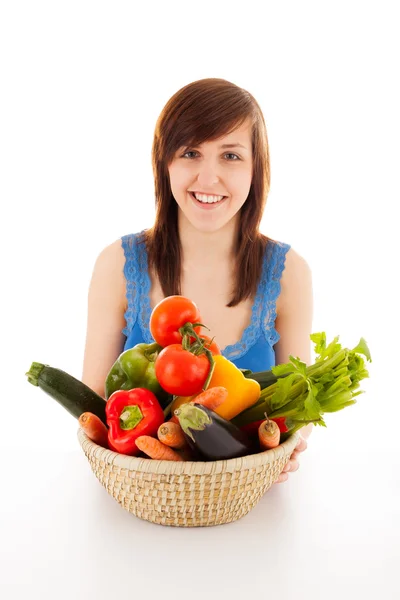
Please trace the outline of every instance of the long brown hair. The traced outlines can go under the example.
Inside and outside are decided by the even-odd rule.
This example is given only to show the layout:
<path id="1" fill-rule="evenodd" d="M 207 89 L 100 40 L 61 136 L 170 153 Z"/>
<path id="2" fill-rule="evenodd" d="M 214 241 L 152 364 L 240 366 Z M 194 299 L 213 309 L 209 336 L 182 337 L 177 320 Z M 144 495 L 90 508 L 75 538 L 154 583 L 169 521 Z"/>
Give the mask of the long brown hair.
<path id="1" fill-rule="evenodd" d="M 249 118 L 252 128 L 253 177 L 248 197 L 241 209 L 235 245 L 236 265 L 234 291 L 228 307 L 233 307 L 245 299 L 255 295 L 262 268 L 263 255 L 269 238 L 258 232 L 270 186 L 270 165 L 267 132 L 262 112 L 257 102 L 249 92 L 226 80 L 217 78 L 207 78 L 190 83 L 174 94 L 164 107 L 156 123 L 152 151 L 152 162 L 155 184 L 156 218 L 153 227 L 147 230 L 145 238 L 150 268 L 155 270 L 165 296 L 181 294 L 181 258 L 182 252 L 177 223 L 178 207 L 171 190 L 168 169 L 177 150 L 183 146 L 197 146 L 209 140 L 214 140 L 226 135 L 242 125 Z"/>

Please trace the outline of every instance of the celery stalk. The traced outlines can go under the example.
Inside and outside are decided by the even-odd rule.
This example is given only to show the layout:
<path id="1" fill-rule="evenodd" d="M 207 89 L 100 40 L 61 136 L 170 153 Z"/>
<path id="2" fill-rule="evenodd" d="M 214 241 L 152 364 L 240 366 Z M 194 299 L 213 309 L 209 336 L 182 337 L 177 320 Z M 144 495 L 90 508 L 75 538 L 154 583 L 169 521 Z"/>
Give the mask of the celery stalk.
<path id="1" fill-rule="evenodd" d="M 363 337 L 353 350 L 342 348 L 338 341 L 340 336 L 336 336 L 330 344 L 326 346 L 326 334 L 322 332 L 310 336 L 315 345 L 315 352 L 319 355 L 314 364 L 308 366 L 298 358 L 290 356 L 290 362 L 272 368 L 272 372 L 278 377 L 277 381 L 262 390 L 258 402 L 233 419 L 233 423 L 239 427 L 265 418 L 265 414 L 272 418 L 277 417 L 286 417 L 292 424 L 291 433 L 309 422 L 326 426 L 322 418 L 323 412 L 335 412 L 355 403 L 354 397 L 358 395 L 363 391 L 354 392 L 359 386 L 360 381 L 369 376 L 362 353 L 368 361 L 373 362 L 366 342 Z"/>

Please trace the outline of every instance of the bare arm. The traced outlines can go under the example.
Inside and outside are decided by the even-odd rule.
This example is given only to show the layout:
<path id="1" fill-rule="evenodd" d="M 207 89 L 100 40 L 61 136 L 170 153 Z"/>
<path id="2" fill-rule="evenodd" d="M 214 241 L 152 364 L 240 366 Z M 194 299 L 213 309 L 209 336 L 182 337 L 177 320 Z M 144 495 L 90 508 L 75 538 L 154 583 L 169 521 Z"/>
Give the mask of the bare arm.
<path id="1" fill-rule="evenodd" d="M 124 314 L 126 309 L 126 284 L 123 270 L 125 261 L 121 241 L 118 240 L 105 248 L 99 255 L 95 264 L 88 292 L 88 313 L 86 338 L 83 367 L 82 381 L 104 398 L 105 390 L 105 379 L 111 367 L 122 351 L 125 340 L 122 330 L 125 326 Z"/>
<path id="2" fill-rule="evenodd" d="M 281 293 L 277 303 L 277 317 L 275 325 L 280 337 L 275 346 L 276 365 L 289 362 L 289 354 L 299 358 L 309 366 L 311 362 L 311 343 L 310 336 L 312 332 L 313 310 L 313 295 L 311 270 L 307 262 L 296 252 L 291 247 L 286 255 L 285 267 L 281 280 Z M 308 438 L 313 428 L 312 423 L 300 430 L 303 438 Z"/>

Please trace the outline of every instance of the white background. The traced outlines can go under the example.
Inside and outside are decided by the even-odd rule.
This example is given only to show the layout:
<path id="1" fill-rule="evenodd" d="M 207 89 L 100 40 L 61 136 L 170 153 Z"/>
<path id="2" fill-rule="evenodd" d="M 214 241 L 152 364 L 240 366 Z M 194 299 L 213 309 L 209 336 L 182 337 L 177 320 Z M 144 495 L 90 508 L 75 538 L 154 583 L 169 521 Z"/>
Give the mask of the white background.
<path id="1" fill-rule="evenodd" d="M 58 590 L 58 597 L 111 597 L 114 574 L 122 595 L 127 578 L 142 597 L 185 598 L 190 581 L 200 599 L 213 576 L 216 595 L 232 588 L 231 595 L 280 593 L 280 598 L 374 597 L 378 591 L 393 599 L 400 589 L 393 569 L 400 560 L 398 419 L 400 415 L 398 377 L 398 224 L 400 136 L 398 77 L 399 35 L 394 2 L 185 2 L 153 3 L 146 8 L 132 2 L 17 2 L 3 2 L 0 11 L 0 167 L 2 290 L 2 433 L 0 439 L 3 459 L 2 558 L 4 597 L 50 598 Z M 314 431 L 298 472 L 282 485 L 274 487 L 248 517 L 229 527 L 185 531 L 148 525 L 122 511 L 94 479 L 76 439 L 77 422 L 37 388 L 29 386 L 24 375 L 32 361 L 45 362 L 81 378 L 86 325 L 87 293 L 94 262 L 103 247 L 124 235 L 151 225 L 154 215 L 154 192 L 150 156 L 155 121 L 168 99 L 185 84 L 206 77 L 222 77 L 250 91 L 263 109 L 269 136 L 272 178 L 262 229 L 269 236 L 288 243 L 307 259 L 314 275 L 314 331 L 326 331 L 329 340 L 338 334 L 343 345 L 353 348 L 363 335 L 374 358 L 357 404 L 326 418 L 328 428 Z M 92 590 L 85 576 L 95 581 Z"/>

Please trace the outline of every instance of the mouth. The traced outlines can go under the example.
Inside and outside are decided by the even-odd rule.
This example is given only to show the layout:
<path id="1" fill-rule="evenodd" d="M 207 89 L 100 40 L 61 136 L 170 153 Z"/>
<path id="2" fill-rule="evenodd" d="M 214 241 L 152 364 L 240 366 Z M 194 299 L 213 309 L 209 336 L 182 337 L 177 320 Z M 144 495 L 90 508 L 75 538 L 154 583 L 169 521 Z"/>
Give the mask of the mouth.
<path id="1" fill-rule="evenodd" d="M 215 197 L 219 199 L 216 199 L 212 201 L 200 200 L 196 197 L 194 192 L 189 191 L 189 193 L 195 202 L 200 205 L 205 206 L 212 206 L 217 205 L 224 201 L 227 197 L 228 196 L 222 196 Z"/>

